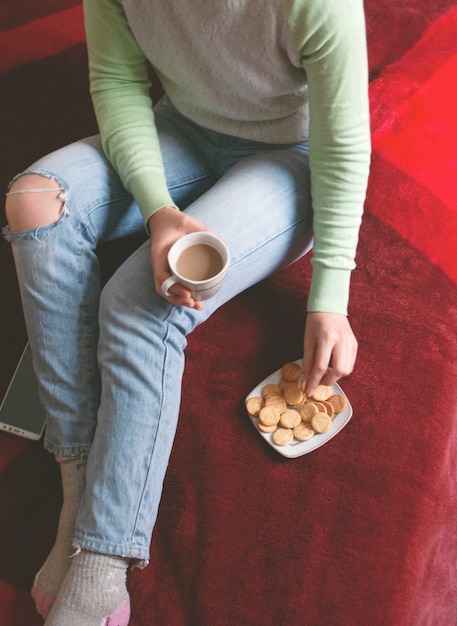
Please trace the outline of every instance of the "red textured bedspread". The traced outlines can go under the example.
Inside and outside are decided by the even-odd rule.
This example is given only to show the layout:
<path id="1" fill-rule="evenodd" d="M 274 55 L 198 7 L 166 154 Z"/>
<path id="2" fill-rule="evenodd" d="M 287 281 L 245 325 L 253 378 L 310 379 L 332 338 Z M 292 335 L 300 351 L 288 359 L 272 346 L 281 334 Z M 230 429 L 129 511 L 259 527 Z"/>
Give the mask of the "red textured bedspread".
<path id="1" fill-rule="evenodd" d="M 244 397 L 260 381 L 287 361 L 301 357 L 303 318 L 310 277 L 309 259 L 305 259 L 233 300 L 190 337 L 180 422 L 167 476 L 148 569 L 131 574 L 132 626 L 455 626 L 457 622 L 457 115 L 457 4 L 450 0 L 407 0 L 403 2 L 366 0 L 371 76 L 373 161 L 356 268 L 353 275 L 350 317 L 361 346 L 356 371 L 342 383 L 355 412 L 349 425 L 325 446 L 299 459 L 284 459 L 262 441 L 245 414 Z M 96 131 L 88 94 L 80 2 L 73 0 L 49 0 L 42 2 L 4 0 L 0 8 L 1 184 L 44 152 Z M 34 612 L 28 589 L 52 542 L 61 500 L 57 468 L 40 444 L 0 434 L 0 626 L 37 626 L 42 622 Z M 3 393 L 26 338 L 9 246 L 0 243 L 1 328 L 0 341 L 0 386 Z M 128 249 L 105 251 L 108 266 Z"/>

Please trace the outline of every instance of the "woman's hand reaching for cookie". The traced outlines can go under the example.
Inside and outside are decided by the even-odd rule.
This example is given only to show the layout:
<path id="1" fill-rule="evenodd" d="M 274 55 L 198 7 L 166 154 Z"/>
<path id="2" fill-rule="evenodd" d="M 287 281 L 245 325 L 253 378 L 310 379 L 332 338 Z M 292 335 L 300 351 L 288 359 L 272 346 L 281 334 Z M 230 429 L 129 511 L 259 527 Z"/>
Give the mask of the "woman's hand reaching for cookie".
<path id="1" fill-rule="evenodd" d="M 192 297 L 190 291 L 178 283 L 172 286 L 173 296 L 166 296 L 161 289 L 161 285 L 170 275 L 167 257 L 169 249 L 179 239 L 186 234 L 194 232 L 211 232 L 208 228 L 195 219 L 171 206 L 167 206 L 154 213 L 149 220 L 149 229 L 151 234 L 150 249 L 150 259 L 153 270 L 155 287 L 157 292 L 171 303 L 180 306 L 186 306 L 200 310 L 204 309 L 202 303 Z"/>
<path id="2" fill-rule="evenodd" d="M 339 313 L 308 312 L 305 329 L 303 367 L 304 374 L 307 381 L 306 393 L 310 396 L 318 384 L 330 385 L 352 372 L 356 360 L 358 345 L 347 317 Z"/>

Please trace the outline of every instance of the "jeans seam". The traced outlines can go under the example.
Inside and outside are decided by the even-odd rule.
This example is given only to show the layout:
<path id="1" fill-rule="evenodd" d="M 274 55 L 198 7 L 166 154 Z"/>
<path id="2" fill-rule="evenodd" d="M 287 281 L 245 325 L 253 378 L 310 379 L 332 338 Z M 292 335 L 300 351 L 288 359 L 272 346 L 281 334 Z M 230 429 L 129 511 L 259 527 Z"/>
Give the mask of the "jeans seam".
<path id="1" fill-rule="evenodd" d="M 163 416 L 163 410 L 164 394 L 166 369 L 165 364 L 167 360 L 169 348 L 168 346 L 167 339 L 170 333 L 170 327 L 169 320 L 174 311 L 174 307 L 171 305 L 166 316 L 163 320 L 165 330 L 162 341 L 164 346 L 164 355 L 161 369 L 162 375 L 160 389 L 160 401 L 158 404 L 158 419 L 153 441 L 151 442 L 151 446 L 148 457 L 148 466 L 144 482 L 139 499 L 134 521 L 132 528 L 131 545 L 134 544 L 133 538 L 136 536 L 139 525 L 139 520 L 140 512 L 144 505 L 144 498 L 147 487 L 147 485 L 153 466 L 153 459 L 156 447 L 161 421 L 161 416 Z"/>
<path id="2" fill-rule="evenodd" d="M 176 184 L 170 183 L 168 186 L 170 192 L 175 189 L 178 189 L 187 185 L 191 183 L 202 181 L 209 178 L 213 178 L 215 174 L 203 171 L 201 175 L 197 175 L 190 177 L 184 178 L 180 178 L 180 183 Z"/>
<path id="3" fill-rule="evenodd" d="M 232 266 L 235 267 L 240 263 L 254 254 L 260 249 L 269 244 L 279 237 L 288 232 L 296 229 L 297 224 L 312 218 L 310 215 L 304 215 L 296 220 L 290 225 L 279 232 L 276 232 L 274 236 L 264 241 L 258 245 L 254 248 L 250 248 L 248 252 L 239 257 L 233 262 L 232 261 Z"/>

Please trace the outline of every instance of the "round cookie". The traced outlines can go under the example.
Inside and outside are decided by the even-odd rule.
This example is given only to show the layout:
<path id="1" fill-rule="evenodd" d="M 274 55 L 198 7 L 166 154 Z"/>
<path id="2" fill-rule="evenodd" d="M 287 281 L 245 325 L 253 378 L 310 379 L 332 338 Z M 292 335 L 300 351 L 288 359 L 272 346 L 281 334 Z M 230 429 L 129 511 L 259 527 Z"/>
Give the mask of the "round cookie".
<path id="1" fill-rule="evenodd" d="M 303 422 L 294 428 L 293 431 L 294 438 L 300 441 L 306 441 L 312 438 L 315 434 L 315 432 L 311 425 Z"/>
<path id="2" fill-rule="evenodd" d="M 303 422 L 310 423 L 313 416 L 319 412 L 319 410 L 315 403 L 311 402 L 306 402 L 301 408 L 300 410 L 300 414 Z"/>
<path id="3" fill-rule="evenodd" d="M 302 373 L 301 367 L 297 363 L 293 362 L 288 362 L 283 365 L 281 372 L 283 378 L 289 381 L 298 381 Z"/>
<path id="4" fill-rule="evenodd" d="M 323 401 L 328 399 L 332 394 L 332 390 L 331 386 L 323 385 L 318 385 L 315 389 L 312 395 L 312 398 L 317 401 Z"/>
<path id="5" fill-rule="evenodd" d="M 296 410 L 288 409 L 281 414 L 279 422 L 280 426 L 286 428 L 290 428 L 292 429 L 299 425 L 301 421 L 301 416 Z"/>
<path id="6" fill-rule="evenodd" d="M 265 406 L 260 410 L 258 418 L 259 418 L 259 422 L 268 427 L 270 426 L 277 425 L 279 422 L 280 415 L 278 411 L 273 407 L 269 407 Z"/>
<path id="7" fill-rule="evenodd" d="M 272 407 L 281 412 L 285 411 L 287 407 L 286 402 L 282 395 L 281 396 L 277 395 L 271 395 L 266 398 L 265 402 L 265 406 Z"/>
<path id="8" fill-rule="evenodd" d="M 335 413 L 339 413 L 345 409 L 347 405 L 347 401 L 345 397 L 341 394 L 332 394 L 327 400 L 328 404 L 329 402 L 333 407 L 335 411 Z"/>
<path id="9" fill-rule="evenodd" d="M 289 381 L 282 377 L 279 381 L 278 385 L 283 392 L 287 389 L 290 388 L 299 388 L 298 386 L 298 382 L 296 381 Z"/>
<path id="10" fill-rule="evenodd" d="M 293 440 L 294 436 L 292 430 L 287 428 L 280 427 L 273 433 L 272 437 L 275 444 L 280 446 L 284 446 L 290 444 Z"/>
<path id="11" fill-rule="evenodd" d="M 263 432 L 266 433 L 270 433 L 274 432 L 277 428 L 277 426 L 276 424 L 269 426 L 267 426 L 261 423 L 259 419 L 258 424 L 258 429 Z"/>
<path id="12" fill-rule="evenodd" d="M 277 395 L 281 396 L 282 395 L 282 391 L 278 385 L 273 383 L 268 383 L 262 390 L 262 395 L 265 399 L 266 398 L 272 395 Z"/>
<path id="13" fill-rule="evenodd" d="M 313 416 L 311 422 L 312 428 L 318 433 L 320 434 L 328 432 L 332 426 L 332 420 L 327 413 L 320 412 Z"/>
<path id="14" fill-rule="evenodd" d="M 327 413 L 332 419 L 335 414 L 335 410 L 333 405 L 327 401 L 321 401 L 320 404 L 324 405 L 325 411 Z"/>
<path id="15" fill-rule="evenodd" d="M 247 400 L 246 403 L 246 408 L 250 416 L 258 416 L 260 411 L 264 404 L 263 398 L 256 396 L 257 397 L 252 397 Z"/>
<path id="16" fill-rule="evenodd" d="M 297 408 L 302 407 L 306 399 L 306 398 L 303 392 L 297 387 L 293 388 L 294 387 L 290 387 L 284 390 L 284 397 L 286 404 L 292 408 Z"/>

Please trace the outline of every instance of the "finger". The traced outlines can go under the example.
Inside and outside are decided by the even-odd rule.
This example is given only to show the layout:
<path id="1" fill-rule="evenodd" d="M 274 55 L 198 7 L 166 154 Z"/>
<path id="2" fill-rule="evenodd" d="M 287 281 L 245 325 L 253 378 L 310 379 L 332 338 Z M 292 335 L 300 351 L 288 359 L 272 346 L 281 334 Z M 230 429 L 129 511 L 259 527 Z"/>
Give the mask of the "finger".
<path id="1" fill-rule="evenodd" d="M 349 346 L 344 349 L 339 347 L 335 347 L 332 357 L 332 365 L 322 379 L 322 384 L 331 385 L 352 373 L 355 364 L 357 352 L 357 348 L 356 345 L 351 347 Z"/>
<path id="2" fill-rule="evenodd" d="M 315 352 L 314 348 L 311 346 L 307 347 L 306 344 L 304 348 L 303 364 L 303 368 L 304 378 L 307 379 L 309 378 L 311 371 L 313 367 Z"/>
<path id="3" fill-rule="evenodd" d="M 330 344 L 323 344 L 316 349 L 312 366 L 307 379 L 306 391 L 307 395 L 312 395 L 316 387 L 320 384 L 324 376 L 328 373 L 332 352 Z"/>
<path id="4" fill-rule="evenodd" d="M 305 327 L 305 332 L 303 350 L 303 368 L 304 378 L 308 379 L 314 364 L 316 348 L 316 344 L 314 340 L 310 338 L 311 334 L 307 331 L 309 331 L 308 326 Z"/>
<path id="5" fill-rule="evenodd" d="M 321 380 L 321 384 L 328 385 L 330 386 L 337 382 L 337 381 L 351 373 L 352 370 L 348 368 L 343 369 L 335 367 L 329 367 L 326 373 Z"/>
<path id="6" fill-rule="evenodd" d="M 203 306 L 201 302 L 194 299 L 190 291 L 179 283 L 175 283 L 171 288 L 168 293 L 170 295 L 165 295 L 159 287 L 158 293 L 168 301 L 176 306 L 184 306 L 198 310 L 203 310 Z"/>

